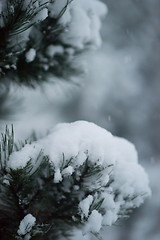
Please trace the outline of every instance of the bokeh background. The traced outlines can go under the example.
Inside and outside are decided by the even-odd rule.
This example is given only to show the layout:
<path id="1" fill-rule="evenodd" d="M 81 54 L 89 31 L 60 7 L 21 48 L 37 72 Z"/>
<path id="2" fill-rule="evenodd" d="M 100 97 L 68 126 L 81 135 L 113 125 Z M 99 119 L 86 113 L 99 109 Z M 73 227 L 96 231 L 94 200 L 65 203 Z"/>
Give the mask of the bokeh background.
<path id="1" fill-rule="evenodd" d="M 5 125 L 13 123 L 17 141 L 28 138 L 34 131 L 38 137 L 42 137 L 56 124 L 60 122 L 70 122 L 78 120 L 85 120 L 93 122 L 105 128 L 114 134 L 126 138 L 135 144 L 138 151 L 140 163 L 144 166 L 149 175 L 152 192 L 152 197 L 146 201 L 144 205 L 139 209 L 135 210 L 129 219 L 124 221 L 118 222 L 115 226 L 106 228 L 102 233 L 104 240 L 160 240 L 160 0 L 104 0 L 108 7 L 108 12 L 107 16 L 103 21 L 102 33 L 103 41 L 102 47 L 98 52 L 86 53 L 77 59 L 78 63 L 86 67 L 86 73 L 82 76 L 78 77 L 68 84 L 62 79 L 54 79 L 49 83 L 45 83 L 35 89 L 30 89 L 26 87 L 12 84 L 8 90 L 4 89 L 4 95 L 7 96 L 7 102 L 1 93 L 0 126 L 0 130 L 3 131 Z M 3 94 L 3 89 L 0 90 Z"/>

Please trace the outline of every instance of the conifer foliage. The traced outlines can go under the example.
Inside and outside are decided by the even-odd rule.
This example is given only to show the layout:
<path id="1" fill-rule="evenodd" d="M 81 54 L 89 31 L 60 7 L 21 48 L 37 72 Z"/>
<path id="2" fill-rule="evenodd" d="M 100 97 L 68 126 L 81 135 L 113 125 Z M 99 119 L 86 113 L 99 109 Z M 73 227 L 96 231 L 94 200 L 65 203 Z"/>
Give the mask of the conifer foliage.
<path id="1" fill-rule="evenodd" d="M 99 45 L 100 39 L 99 33 L 100 23 L 99 18 L 105 14 L 105 5 L 100 4 L 98 1 L 93 1 L 96 3 L 95 6 L 88 0 L 89 4 L 84 1 L 59 0 L 1 0 L 0 5 L 0 72 L 1 82 L 7 79 L 18 82 L 32 85 L 36 82 L 46 81 L 49 77 L 54 76 L 63 77 L 67 80 L 71 74 L 73 75 L 82 71 L 74 66 L 74 57 L 82 52 L 86 49 Z M 78 33 L 75 29 L 85 21 L 85 18 L 87 20 L 83 28 Z M 78 7 L 76 4 L 78 1 Z"/>
<path id="2" fill-rule="evenodd" d="M 1 227 L 0 234 L 3 239 L 58 239 L 63 236 L 68 240 L 74 228 L 80 229 L 84 235 L 90 232 L 96 235 L 103 226 L 109 226 L 115 223 L 119 219 L 128 216 L 132 209 L 139 206 L 150 193 L 147 176 L 142 167 L 138 164 L 136 151 L 133 145 L 127 141 L 123 139 L 115 137 L 105 130 L 92 123 L 81 121 L 69 124 L 59 124 L 46 138 L 33 142 L 26 142 L 20 146 L 14 145 L 14 132 L 10 134 L 8 128 L 2 137 L 1 144 L 1 156 L 0 160 L 1 164 L 0 172 L 1 176 L 1 183 L 0 223 Z"/>
<path id="3" fill-rule="evenodd" d="M 85 121 L 78 121 L 71 123 L 58 124 L 54 129 L 50 130 L 48 136 L 38 140 L 35 136 L 23 142 L 14 142 L 14 127 L 6 128 L 5 133 L 2 133 L 0 141 L 0 238 L 4 240 L 17 240 L 41 239 L 51 240 L 66 239 L 71 240 L 75 230 L 79 231 L 84 235 L 91 233 L 98 237 L 103 226 L 110 226 L 120 219 L 128 216 L 133 209 L 140 206 L 150 194 L 147 175 L 144 170 L 139 164 L 136 150 L 133 144 L 124 139 L 116 137 L 106 130 L 92 123 Z M 8 114 L 5 105 L 5 99 L 9 90 L 10 83 L 35 87 L 42 82 L 48 81 L 54 77 L 61 78 L 68 80 L 82 71 L 75 63 L 76 56 L 88 50 L 98 48 L 101 44 L 100 30 L 101 24 L 101 19 L 105 14 L 107 10 L 104 4 L 98 0 L 0 0 L 0 114 Z"/>

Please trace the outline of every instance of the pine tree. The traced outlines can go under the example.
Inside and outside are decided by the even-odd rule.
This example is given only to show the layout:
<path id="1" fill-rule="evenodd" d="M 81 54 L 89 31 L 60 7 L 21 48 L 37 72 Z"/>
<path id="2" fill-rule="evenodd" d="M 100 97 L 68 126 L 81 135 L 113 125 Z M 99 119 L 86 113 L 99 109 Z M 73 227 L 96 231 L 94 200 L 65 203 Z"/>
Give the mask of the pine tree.
<path id="1" fill-rule="evenodd" d="M 94 124 L 83 121 L 68 124 L 59 124 L 44 138 L 38 139 L 33 135 L 24 142 L 14 142 L 14 127 L 7 127 L 0 140 L 0 237 L 5 240 L 22 239 L 26 240 L 31 239 L 71 239 L 75 231 L 80 231 L 84 234 L 92 233 L 100 238 L 99 233 L 102 227 L 112 225 L 120 218 L 127 217 L 134 207 L 138 207 L 150 193 L 147 176 L 144 170 L 138 163 L 136 150 L 133 145 L 126 140 L 115 137 L 110 133 Z M 75 57 L 86 51 L 100 46 L 101 40 L 99 33 L 100 25 L 100 19 L 106 12 L 105 5 L 96 0 L 0 0 L 0 7 L 0 114 L 7 114 L 5 103 L 10 86 L 13 83 L 17 85 L 35 88 L 44 82 L 50 81 L 54 75 L 60 80 L 62 78 L 71 82 L 73 76 L 81 73 L 83 69 L 79 69 L 75 63 Z"/>

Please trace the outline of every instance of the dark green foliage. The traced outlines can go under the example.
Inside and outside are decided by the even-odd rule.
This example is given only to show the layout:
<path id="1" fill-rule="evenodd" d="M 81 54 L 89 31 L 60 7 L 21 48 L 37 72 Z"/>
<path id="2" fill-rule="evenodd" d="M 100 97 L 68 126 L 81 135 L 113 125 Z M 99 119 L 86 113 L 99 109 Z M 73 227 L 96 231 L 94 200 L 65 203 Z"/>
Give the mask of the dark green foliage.
<path id="1" fill-rule="evenodd" d="M 77 156 L 66 158 L 63 153 L 59 158 L 57 163 L 45 153 L 46 146 L 45 141 L 38 145 L 38 142 L 32 143 L 36 138 L 34 135 L 24 143 L 14 144 L 14 134 L 12 126 L 11 134 L 7 127 L 5 132 L 2 136 L 0 146 L 0 236 L 2 239 L 25 240 L 29 237 L 34 240 L 57 240 L 62 238 L 69 239 L 73 229 L 81 229 L 86 226 L 87 231 L 93 231 L 87 228 L 92 222 L 91 217 L 94 210 L 102 217 L 105 217 L 110 208 L 106 208 L 107 198 L 106 194 L 111 194 L 115 203 L 122 199 L 123 203 L 118 210 L 116 220 L 122 218 L 128 217 L 128 215 L 137 205 L 133 203 L 135 199 L 139 200 L 140 195 L 148 195 L 148 193 L 122 195 L 121 190 L 113 185 L 114 180 L 114 165 L 105 165 L 99 164 L 99 159 L 95 162 L 90 159 L 90 155 L 86 152 L 86 157 L 81 165 L 77 164 Z M 35 225 L 32 225 L 28 234 L 26 225 L 26 230 L 17 232 L 21 223 L 23 223 L 25 217 L 30 214 L 36 219 Z M 100 235 L 95 234 L 100 240 Z M 84 209 L 87 205 L 87 210 Z M 58 169 L 56 165 L 58 163 Z M 15 153 L 15 151 L 20 151 Z"/>
<path id="2" fill-rule="evenodd" d="M 18 236 L 17 232 L 21 220 L 28 214 L 32 214 L 36 219 L 36 224 L 32 230 L 32 239 L 43 239 L 50 240 L 57 239 L 61 236 L 69 237 L 72 227 L 81 225 L 82 223 L 78 208 L 79 202 L 84 198 L 93 193 L 93 191 L 89 189 L 86 183 L 92 175 L 99 177 L 98 176 L 103 169 L 94 165 L 92 173 L 90 163 L 87 159 L 85 163 L 70 176 L 64 176 L 62 181 L 58 183 L 54 183 L 54 176 L 55 170 L 49 161 L 48 157 L 44 155 L 42 150 L 34 161 L 30 160 L 24 168 L 14 169 L 9 168 L 8 165 L 9 156 L 16 150 L 20 150 L 25 144 L 30 143 L 27 141 L 18 148 L 18 145 L 14 145 L 14 134 L 12 126 L 11 134 L 6 126 L 6 130 L 2 137 L 0 147 L 1 150 L 0 155 L 0 234 L 1 239 L 24 239 L 24 236 Z M 90 213 L 94 209 L 99 210 L 103 200 L 99 201 L 96 197 L 90 209 Z M 66 161 L 63 154 L 63 161 L 61 167 L 62 170 L 71 165 L 74 160 L 73 158 Z M 79 186 L 78 190 L 74 187 Z M 79 177 L 79 170 L 81 174 Z"/>
<path id="3" fill-rule="evenodd" d="M 32 4 L 29 4 L 27 9 L 23 11 L 23 4 L 24 0 L 7 0 L 7 9 L 0 16 L 4 20 L 5 24 L 3 27 L 0 27 L 0 82 L 3 82 L 7 80 L 32 86 L 38 83 L 49 80 L 49 78 L 53 76 L 62 77 L 68 80 L 71 75 L 76 75 L 83 70 L 78 70 L 78 68 L 74 66 L 74 57 L 69 54 L 65 49 L 69 47 L 62 43 L 59 37 L 61 33 L 65 30 L 63 26 L 59 25 L 58 21 L 59 19 L 65 11 L 70 1 L 68 0 L 66 4 L 56 19 L 48 16 L 45 20 L 37 22 L 34 21 L 34 17 L 44 8 L 46 7 L 48 2 L 55 2 L 52 0 L 48 1 L 39 7 L 38 9 L 30 6 Z M 61 45 L 64 49 L 64 54 L 57 54 L 53 57 L 46 56 L 46 48 L 50 45 Z M 26 61 L 26 56 L 27 51 L 32 48 L 36 51 L 36 55 L 35 59 L 31 62 Z M 75 50 L 74 56 L 80 53 Z"/>
<path id="4" fill-rule="evenodd" d="M 6 8 L 4 12 L 3 11 L 0 17 L 4 19 L 3 20 L 5 24 L 4 26 L 0 28 L 0 60 L 1 76 L 8 74 L 13 71 L 13 74 L 17 67 L 16 64 L 19 56 L 24 50 L 26 44 L 26 40 L 20 34 L 27 30 L 33 25 L 35 24 L 30 21 L 34 18 L 37 13 L 35 8 L 30 9 L 30 4 L 25 12 L 23 9 L 23 0 L 6 0 Z M 39 9 L 40 12 L 45 6 L 46 5 L 42 5 Z M 15 37 L 19 35 L 18 39 Z"/>

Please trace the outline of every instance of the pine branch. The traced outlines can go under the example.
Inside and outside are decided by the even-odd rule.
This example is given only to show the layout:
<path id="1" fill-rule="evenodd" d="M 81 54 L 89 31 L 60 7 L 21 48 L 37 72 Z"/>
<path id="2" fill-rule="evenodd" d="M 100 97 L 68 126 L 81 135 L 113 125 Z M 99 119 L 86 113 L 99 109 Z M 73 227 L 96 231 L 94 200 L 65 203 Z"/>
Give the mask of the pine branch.
<path id="1" fill-rule="evenodd" d="M 6 81 L 6 79 L 19 83 L 34 87 L 38 83 L 49 80 L 52 75 L 69 80 L 71 75 L 77 75 L 83 71 L 74 66 L 74 58 L 64 50 L 70 46 L 66 46 L 59 38 L 60 34 L 65 31 L 65 27 L 57 23 L 66 10 L 71 1 L 67 0 L 66 4 L 56 18 L 52 18 L 48 16 L 45 20 L 39 20 L 37 23 L 34 19 L 42 10 L 46 8 L 49 2 L 51 3 L 55 1 L 47 1 L 37 7 L 33 6 L 38 0 L 30 1 L 26 9 L 23 8 L 24 0 L 7 0 L 7 10 L 2 12 L 1 17 L 5 23 L 3 27 L 0 26 L 0 81 Z M 62 46 L 64 49 L 62 54 L 57 54 L 53 57 L 47 56 L 46 53 L 48 45 L 57 46 Z M 34 49 L 36 56 L 34 60 L 30 61 L 26 60 L 26 55 L 30 49 Z M 37 36 L 33 33 L 37 32 Z M 78 55 L 78 51 L 74 53 Z"/>
<path id="2" fill-rule="evenodd" d="M 107 156 L 105 162 L 101 161 L 102 157 L 98 151 L 100 157 L 96 160 L 88 150 L 89 148 L 87 136 L 87 149 L 83 149 L 82 156 L 77 148 L 77 152 L 67 158 L 68 154 L 68 150 L 57 152 L 57 138 L 60 141 L 58 145 L 60 148 L 61 139 L 64 145 L 61 129 L 65 128 L 67 124 L 62 125 L 53 134 L 49 135 L 49 143 L 47 138 L 34 142 L 28 140 L 18 146 L 14 144 L 14 132 L 12 126 L 11 133 L 6 126 L 5 134 L 2 134 L 0 158 L 0 236 L 4 239 L 6 238 L 23 240 L 28 239 L 59 239 L 63 236 L 68 237 L 74 228 L 81 228 L 85 232 L 92 232 L 99 237 L 98 233 L 102 226 L 110 225 L 120 218 L 125 217 L 147 197 L 151 193 L 147 185 L 142 187 L 141 191 L 131 182 L 136 180 L 131 174 L 133 179 L 126 183 L 125 172 L 120 173 L 118 167 L 122 164 L 124 168 L 124 162 L 120 160 L 119 166 L 114 160 L 112 164 L 112 155 L 109 151 L 109 164 Z M 137 165 L 135 169 L 140 172 L 137 174 L 143 175 L 145 184 L 147 184 L 147 177 L 135 161 Z M 102 133 L 110 137 L 104 130 L 91 124 L 91 126 L 98 128 L 95 132 L 97 138 L 97 130 L 99 129 L 101 138 Z M 69 141 L 65 135 L 65 139 L 67 145 L 74 132 L 71 126 L 71 132 L 68 132 Z M 99 221 L 98 227 L 94 226 L 95 218 Z M 124 189 L 122 189 L 119 181 L 123 181 Z M 52 159 L 51 150 L 54 154 Z M 74 147 L 71 144 L 70 150 Z M 97 148 L 99 143 L 95 143 Z M 127 168 L 131 166 L 129 162 Z M 116 154 L 114 152 L 113 159 Z M 115 151 L 115 146 L 112 150 Z"/>
<path id="3" fill-rule="evenodd" d="M 12 237 L 16 237 L 16 230 L 21 219 L 28 213 L 32 213 L 37 219 L 37 225 L 34 229 L 33 235 L 35 235 L 37 231 L 38 237 L 43 236 L 46 226 L 51 227 L 46 233 L 53 237 L 63 234 L 67 236 L 67 232 L 74 226 L 81 224 L 80 216 L 77 213 L 79 201 L 79 197 L 74 188 L 74 184 L 79 184 L 80 188 L 83 184 L 83 178 L 88 177 L 89 169 L 85 162 L 82 178 L 77 181 L 74 175 L 70 179 L 66 178 L 63 182 L 58 184 L 54 183 L 54 169 L 50 164 L 47 156 L 43 156 L 42 152 L 39 153 L 36 162 L 37 167 L 35 168 L 32 164 L 32 160 L 30 160 L 24 168 L 16 170 L 8 169 L 7 161 L 9 160 L 9 156 L 13 153 L 14 136 L 13 127 L 10 135 L 8 128 L 6 126 L 6 131 L 4 135 L 2 133 L 1 156 L 0 160 L 1 164 L 1 178 L 3 178 L 1 185 L 3 189 L 2 198 L 3 204 L 0 205 L 6 208 L 3 210 L 3 214 L 0 218 L 1 232 L 2 237 L 5 231 L 5 236 L 10 236 L 11 232 L 10 231 L 12 228 Z M 61 168 L 62 171 L 69 166 L 74 159 L 65 161 L 65 158 Z M 5 221 L 4 217 L 8 211 L 15 212 L 14 216 L 14 221 L 8 217 Z M 72 184 L 70 187 L 70 192 L 67 192 L 65 188 L 65 182 L 69 180 Z M 2 222 L 5 222 L 5 227 L 2 227 Z M 95 204 L 95 208 L 97 209 L 97 204 Z M 73 215 L 75 219 L 73 221 Z M 92 206 L 93 210 L 94 206 Z M 2 211 L 1 207 L 0 211 Z"/>

